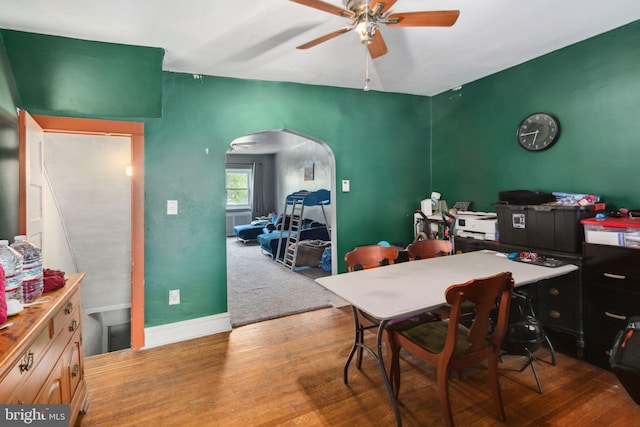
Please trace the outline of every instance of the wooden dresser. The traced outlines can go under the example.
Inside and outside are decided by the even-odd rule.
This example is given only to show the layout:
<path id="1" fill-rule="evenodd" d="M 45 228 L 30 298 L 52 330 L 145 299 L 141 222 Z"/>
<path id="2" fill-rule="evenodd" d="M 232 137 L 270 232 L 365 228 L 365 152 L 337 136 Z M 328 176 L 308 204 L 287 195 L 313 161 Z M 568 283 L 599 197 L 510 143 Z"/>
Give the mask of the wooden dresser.
<path id="1" fill-rule="evenodd" d="M 84 379 L 82 341 L 80 283 L 84 277 L 84 273 L 68 275 L 66 287 L 44 294 L 34 302 L 41 301 L 47 297 L 52 297 L 53 301 L 27 307 L 20 313 L 7 319 L 14 325 L 0 331 L 0 402 L 4 404 L 70 404 L 70 425 L 74 425 L 80 412 L 85 412 L 88 404 L 86 385 Z"/>

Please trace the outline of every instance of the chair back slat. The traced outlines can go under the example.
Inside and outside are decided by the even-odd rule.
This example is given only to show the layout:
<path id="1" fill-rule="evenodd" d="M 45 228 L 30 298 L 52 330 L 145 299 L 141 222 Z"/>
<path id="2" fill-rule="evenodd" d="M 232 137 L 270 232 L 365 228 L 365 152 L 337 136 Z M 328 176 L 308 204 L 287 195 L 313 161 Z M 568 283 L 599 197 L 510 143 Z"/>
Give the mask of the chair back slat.
<path id="1" fill-rule="evenodd" d="M 510 298 L 514 283 L 511 272 L 504 272 L 490 277 L 474 279 L 462 284 L 450 286 L 446 292 L 447 302 L 452 305 L 451 320 L 454 325 L 458 323 L 461 310 L 460 310 L 462 302 L 469 301 L 474 304 L 475 312 L 473 321 L 468 334 L 469 347 L 465 353 L 470 353 L 481 350 L 490 344 L 499 346 L 503 339 L 507 329 Z M 491 332 L 491 311 L 495 308 L 497 303 L 498 309 L 497 323 Z M 450 325 L 449 332 L 453 333 L 448 338 L 455 343 L 457 328 Z"/>
<path id="2" fill-rule="evenodd" d="M 419 240 L 407 246 L 407 253 L 410 260 L 426 259 L 446 255 L 450 255 L 452 251 L 452 245 L 449 240 L 433 239 L 429 239 L 425 240 Z"/>
<path id="3" fill-rule="evenodd" d="M 352 251 L 347 253 L 345 256 L 345 261 L 348 271 L 352 272 L 353 271 L 378 267 L 384 265 L 389 265 L 394 263 L 398 256 L 398 249 L 392 246 L 388 247 L 379 245 L 366 245 L 357 247 Z"/>

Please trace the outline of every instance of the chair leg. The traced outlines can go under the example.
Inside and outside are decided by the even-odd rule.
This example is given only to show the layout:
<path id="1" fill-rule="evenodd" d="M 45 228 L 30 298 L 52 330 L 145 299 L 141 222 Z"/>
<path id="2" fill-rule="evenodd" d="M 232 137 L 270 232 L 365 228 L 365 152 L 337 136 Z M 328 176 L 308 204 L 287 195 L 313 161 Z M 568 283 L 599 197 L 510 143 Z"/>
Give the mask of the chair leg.
<path id="1" fill-rule="evenodd" d="M 556 355 L 555 350 L 548 336 L 545 331 L 544 337 L 551 354 L 551 364 L 554 366 L 556 366 Z"/>
<path id="2" fill-rule="evenodd" d="M 539 378 L 535 366 L 535 362 L 536 360 L 532 353 L 526 348 L 525 348 L 528 354 L 529 362 L 527 363 L 531 366 L 537 386 L 540 394 L 544 393 L 543 392 Z"/>
<path id="3" fill-rule="evenodd" d="M 437 380 L 438 388 L 439 392 L 440 404 L 443 414 L 446 427 L 454 427 L 450 401 L 449 392 L 448 382 L 450 374 L 449 370 L 445 368 L 438 367 L 437 372 Z"/>
<path id="4" fill-rule="evenodd" d="M 490 385 L 491 390 L 496 407 L 501 421 L 505 421 L 506 417 L 502 400 L 501 395 L 499 379 L 499 372 L 498 361 L 499 357 L 497 354 L 492 356 L 488 360 L 488 370 Z"/>

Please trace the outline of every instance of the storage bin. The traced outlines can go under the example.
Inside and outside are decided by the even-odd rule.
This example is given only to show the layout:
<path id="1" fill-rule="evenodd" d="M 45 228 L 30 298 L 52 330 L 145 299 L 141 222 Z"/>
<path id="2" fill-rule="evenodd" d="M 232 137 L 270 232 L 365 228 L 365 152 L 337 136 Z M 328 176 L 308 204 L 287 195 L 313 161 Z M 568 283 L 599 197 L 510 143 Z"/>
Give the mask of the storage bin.
<path id="1" fill-rule="evenodd" d="M 640 249 L 640 218 L 630 218 L 626 217 L 616 218 L 607 218 L 600 219 L 594 218 L 589 218 L 580 220 L 584 227 L 585 241 L 588 243 L 601 244 L 615 246 L 623 246 Z"/>
<path id="2" fill-rule="evenodd" d="M 503 243 L 517 245 L 533 249 L 546 249 L 564 252 L 580 253 L 584 236 L 583 228 L 580 223 L 581 219 L 593 216 L 593 205 L 583 206 L 528 205 L 514 205 L 498 203 L 493 205 L 496 209 L 498 220 L 499 240 Z"/>

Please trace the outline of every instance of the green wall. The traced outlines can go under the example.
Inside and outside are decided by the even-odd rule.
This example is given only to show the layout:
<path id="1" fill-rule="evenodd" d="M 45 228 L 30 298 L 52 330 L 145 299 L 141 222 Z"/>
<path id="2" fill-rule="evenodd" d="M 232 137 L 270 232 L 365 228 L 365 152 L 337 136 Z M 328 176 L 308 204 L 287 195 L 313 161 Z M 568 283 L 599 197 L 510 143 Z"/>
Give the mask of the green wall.
<path id="1" fill-rule="evenodd" d="M 164 73 L 163 118 L 156 120 L 146 120 L 145 185 L 146 323 L 150 326 L 209 315 L 226 311 L 226 269 L 224 167 L 227 147 L 232 140 L 244 134 L 273 129 L 286 128 L 320 139 L 329 145 L 335 155 L 337 180 L 351 179 L 351 192 L 337 194 L 337 228 L 339 260 L 356 245 L 380 241 L 407 242 L 412 238 L 412 211 L 426 192 L 428 171 L 429 99 L 423 97 L 291 84 L 208 77 L 196 78 L 186 74 Z M 181 288 L 181 305 L 167 306 L 168 289 Z M 171 217 L 165 214 L 167 199 L 178 199 L 180 215 Z"/>
<path id="2" fill-rule="evenodd" d="M 7 52 L 20 95 L 25 104 L 24 108 L 32 114 L 51 114 L 78 117 L 125 118 L 140 117 L 161 117 L 161 74 L 164 49 L 97 42 L 6 30 L 0 30 L 5 41 Z"/>
<path id="3" fill-rule="evenodd" d="M 475 210 L 493 210 L 491 204 L 497 201 L 499 191 L 520 189 L 598 194 L 611 207 L 640 208 L 640 190 L 637 173 L 640 162 L 640 132 L 638 126 L 640 111 L 640 20 L 631 24 L 552 53 L 464 86 L 458 91 L 449 91 L 433 97 L 433 186 L 448 200 L 473 200 Z M 516 127 L 527 114 L 540 111 L 549 112 L 559 118 L 562 133 L 556 144 L 544 152 L 528 152 L 518 146 L 515 137 Z"/>

